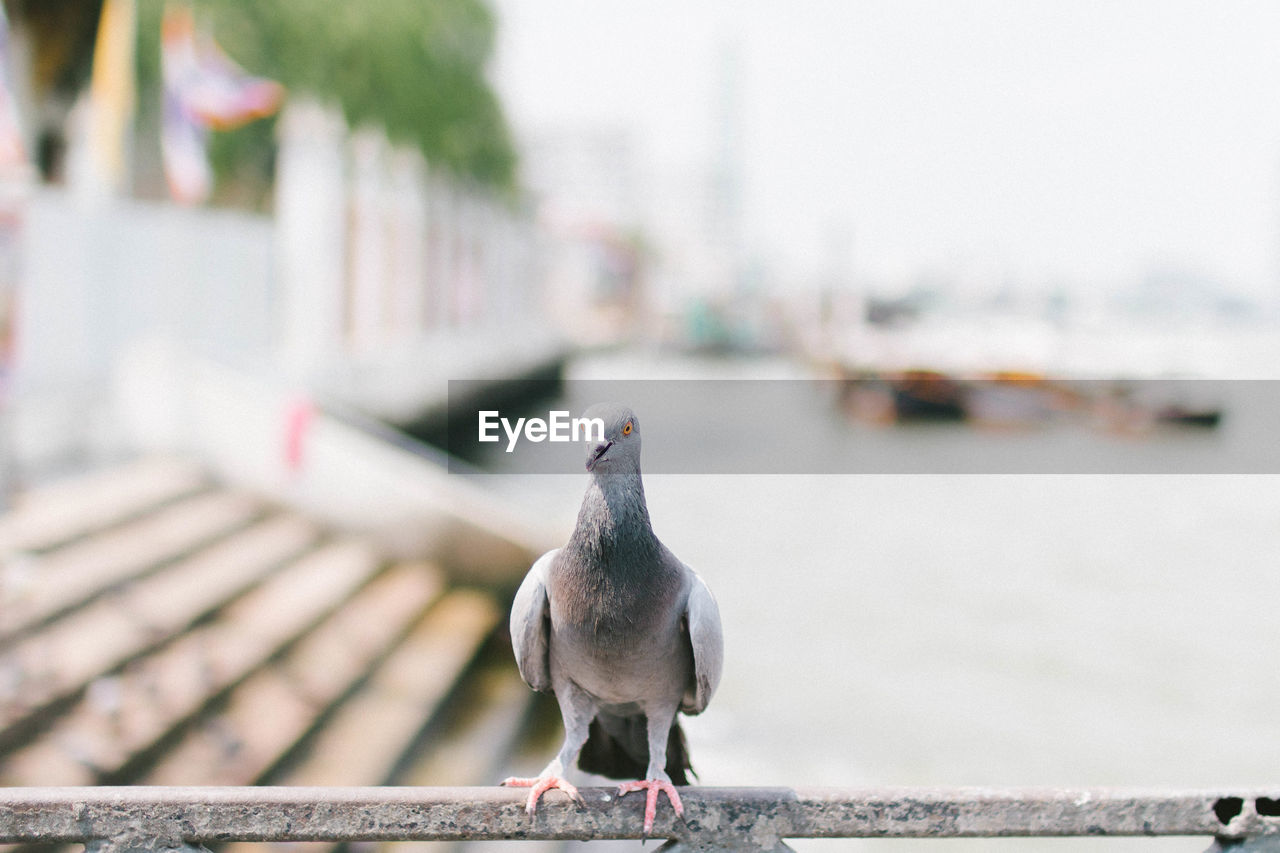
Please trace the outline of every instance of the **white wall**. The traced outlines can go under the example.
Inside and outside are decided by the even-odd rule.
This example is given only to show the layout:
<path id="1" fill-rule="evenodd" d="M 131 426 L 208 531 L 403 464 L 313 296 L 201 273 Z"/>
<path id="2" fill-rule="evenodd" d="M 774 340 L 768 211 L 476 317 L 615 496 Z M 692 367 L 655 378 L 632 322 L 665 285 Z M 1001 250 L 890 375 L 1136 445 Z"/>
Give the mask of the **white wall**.
<path id="1" fill-rule="evenodd" d="M 18 289 L 17 354 L 10 446 L 33 466 L 74 449 L 110 447 L 114 434 L 99 414 L 108 397 L 107 378 L 128 344 L 155 338 L 253 375 L 284 379 L 320 399 L 332 399 L 384 418 L 408 418 L 443 398 L 449 378 L 472 379 L 512 374 L 554 355 L 559 345 L 541 311 L 542 280 L 535 250 L 541 244 L 531 217 L 428 167 L 417 152 L 395 147 L 378 131 L 350 132 L 336 113 L 317 104 L 291 103 L 281 119 L 275 216 L 81 195 L 44 188 L 33 194 L 22 223 L 22 274 Z"/>

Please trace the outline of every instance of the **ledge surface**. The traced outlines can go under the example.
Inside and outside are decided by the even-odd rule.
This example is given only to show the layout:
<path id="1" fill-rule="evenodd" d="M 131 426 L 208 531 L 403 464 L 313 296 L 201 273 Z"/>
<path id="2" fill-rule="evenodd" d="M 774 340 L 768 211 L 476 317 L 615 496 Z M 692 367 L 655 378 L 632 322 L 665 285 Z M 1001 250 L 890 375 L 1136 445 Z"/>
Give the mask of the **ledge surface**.
<path id="1" fill-rule="evenodd" d="M 546 795 L 533 819 L 522 810 L 527 791 L 494 787 L 454 788 L 379 787 L 367 788 L 249 787 L 72 787 L 0 789 L 0 842 L 80 842 L 97 839 L 153 842 L 421 840 L 572 839 L 640 839 L 643 798 L 635 794 L 619 800 L 611 787 L 582 789 L 585 805 L 576 807 L 556 791 Z M 685 820 L 676 819 L 664 799 L 660 804 L 654 837 L 740 840 L 766 850 L 780 839 L 830 837 L 936 837 L 1193 835 L 1233 838 L 1280 834 L 1280 790 L 1218 790 L 1144 791 L 1112 789 L 876 788 L 690 788 L 680 790 L 686 809 Z"/>

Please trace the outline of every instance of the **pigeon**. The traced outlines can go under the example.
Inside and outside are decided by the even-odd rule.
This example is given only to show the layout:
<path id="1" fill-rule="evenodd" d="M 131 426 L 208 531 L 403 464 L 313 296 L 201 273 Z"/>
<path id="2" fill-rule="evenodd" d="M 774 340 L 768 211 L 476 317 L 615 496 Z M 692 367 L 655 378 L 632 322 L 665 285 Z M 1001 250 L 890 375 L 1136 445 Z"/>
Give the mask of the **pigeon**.
<path id="1" fill-rule="evenodd" d="M 566 739 L 557 755 L 536 778 L 508 778 L 503 785 L 531 787 L 525 810 L 533 817 L 540 795 L 555 787 L 582 805 L 580 793 L 563 775 L 577 758 L 580 769 L 615 779 L 641 779 L 619 785 L 618 796 L 645 790 L 644 837 L 652 831 L 659 795 L 664 792 L 679 818 L 684 808 L 675 786 L 688 784 L 686 772 L 692 770 L 677 712 L 693 715 L 705 710 L 721 679 L 724 641 L 717 603 L 704 581 L 660 542 L 652 530 L 640 472 L 641 426 L 635 413 L 621 404 L 598 404 L 583 415 L 604 421 L 603 440 L 588 442 L 589 484 L 572 534 L 565 546 L 549 551 L 534 563 L 515 595 L 510 621 L 513 648 L 522 679 L 536 691 L 554 691 L 563 719 Z"/>

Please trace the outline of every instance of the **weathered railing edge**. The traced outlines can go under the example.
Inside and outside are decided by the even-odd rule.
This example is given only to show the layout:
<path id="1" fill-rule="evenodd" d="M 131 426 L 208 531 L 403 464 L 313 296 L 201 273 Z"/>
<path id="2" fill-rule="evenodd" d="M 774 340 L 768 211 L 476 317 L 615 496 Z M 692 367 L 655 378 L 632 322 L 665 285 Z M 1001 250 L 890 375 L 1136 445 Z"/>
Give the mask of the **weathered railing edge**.
<path id="1" fill-rule="evenodd" d="M 643 798 L 634 794 L 619 801 L 613 788 L 583 788 L 584 805 L 573 805 L 556 792 L 546 795 L 533 819 L 522 810 L 526 791 L 491 787 L 451 788 L 415 787 L 118 787 L 0 788 L 0 843 L 116 841 L 151 848 L 189 842 L 581 839 L 640 839 Z M 768 850 L 786 838 L 858 837 L 867 838 L 1082 836 L 1198 836 L 1234 839 L 1280 835 L 1280 789 L 1167 790 L 1004 788 L 681 788 L 686 812 L 682 822 L 663 801 L 653 836 Z"/>

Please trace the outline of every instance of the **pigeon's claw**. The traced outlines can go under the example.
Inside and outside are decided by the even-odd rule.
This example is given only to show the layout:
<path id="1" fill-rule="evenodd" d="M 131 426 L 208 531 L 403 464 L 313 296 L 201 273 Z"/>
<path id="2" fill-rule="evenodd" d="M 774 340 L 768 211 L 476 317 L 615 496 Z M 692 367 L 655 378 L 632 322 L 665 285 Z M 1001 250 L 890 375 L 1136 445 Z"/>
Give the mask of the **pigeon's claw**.
<path id="1" fill-rule="evenodd" d="M 647 792 L 644 816 L 643 833 L 646 838 L 651 834 L 655 818 L 659 792 L 665 793 L 672 805 L 677 817 L 683 817 L 684 809 L 679 795 L 674 785 L 669 781 L 657 779 L 647 779 L 639 781 L 623 783 L 618 788 L 617 795 L 620 797 L 628 793 L 643 790 Z"/>
<path id="2" fill-rule="evenodd" d="M 525 807 L 526 813 L 531 816 L 535 816 L 538 801 L 542 794 L 553 788 L 557 788 L 561 790 L 578 805 L 584 805 L 584 801 L 577 788 L 562 777 L 551 775 L 533 778 L 511 777 L 504 780 L 500 785 L 511 787 L 527 787 L 531 788 Z"/>

